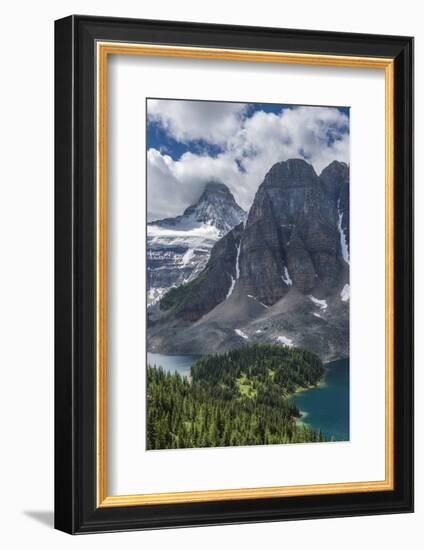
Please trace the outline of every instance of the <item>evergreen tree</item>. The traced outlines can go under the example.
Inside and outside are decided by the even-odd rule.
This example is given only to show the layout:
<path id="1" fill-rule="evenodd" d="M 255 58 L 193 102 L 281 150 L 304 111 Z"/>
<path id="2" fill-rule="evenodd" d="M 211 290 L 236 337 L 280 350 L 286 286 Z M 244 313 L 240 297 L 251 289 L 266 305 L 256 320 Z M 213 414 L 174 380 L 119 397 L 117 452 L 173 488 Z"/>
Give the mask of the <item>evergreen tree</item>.
<path id="1" fill-rule="evenodd" d="M 192 365 L 190 376 L 190 381 L 176 373 L 168 373 L 160 368 L 147 366 L 147 449 L 156 449 L 271 444 L 298 442 L 325 441 L 324 435 L 304 425 L 297 425 L 296 420 L 301 414 L 288 397 L 298 388 L 305 388 L 317 384 L 324 374 L 324 368 L 319 358 L 308 351 L 272 345 L 253 345 L 225 353 L 203 357 Z"/>

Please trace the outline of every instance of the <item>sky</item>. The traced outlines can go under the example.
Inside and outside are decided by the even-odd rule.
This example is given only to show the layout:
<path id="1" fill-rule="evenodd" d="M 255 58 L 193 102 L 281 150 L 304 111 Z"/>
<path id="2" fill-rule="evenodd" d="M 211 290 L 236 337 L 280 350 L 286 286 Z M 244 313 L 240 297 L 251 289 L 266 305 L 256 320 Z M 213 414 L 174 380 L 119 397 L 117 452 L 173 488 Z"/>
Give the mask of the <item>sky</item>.
<path id="1" fill-rule="evenodd" d="M 148 221 L 179 215 L 199 198 L 206 182 L 213 180 L 225 183 L 243 208 L 248 211 L 258 187 L 273 164 L 292 158 L 301 158 L 312 164 L 318 175 L 333 159 L 349 163 L 349 108 L 276 104 L 220 102 L 208 101 L 147 99 L 147 159 Z"/>

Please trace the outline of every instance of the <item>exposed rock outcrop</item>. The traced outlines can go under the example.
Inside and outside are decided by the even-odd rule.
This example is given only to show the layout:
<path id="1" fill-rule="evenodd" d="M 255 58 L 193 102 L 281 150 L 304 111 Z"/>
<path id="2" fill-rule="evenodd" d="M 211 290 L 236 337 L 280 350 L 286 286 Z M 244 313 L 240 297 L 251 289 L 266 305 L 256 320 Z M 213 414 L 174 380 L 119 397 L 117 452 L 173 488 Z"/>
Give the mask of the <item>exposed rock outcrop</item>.
<path id="1" fill-rule="evenodd" d="M 200 197 L 195 204 L 188 207 L 183 214 L 174 218 L 168 218 L 148 223 L 147 231 L 147 267 L 148 305 L 150 306 L 156 302 L 170 289 L 192 281 L 205 268 L 210 256 L 211 250 L 215 243 L 233 228 L 246 218 L 246 214 L 237 203 L 226 185 L 219 182 L 208 182 L 205 187 Z"/>
<path id="2" fill-rule="evenodd" d="M 189 283 L 170 291 L 149 315 L 148 344 L 150 350 L 168 353 L 212 352 L 239 346 L 243 340 L 274 342 L 304 346 L 327 359 L 348 355 L 349 336 L 349 168 L 345 163 L 333 162 L 318 176 L 311 165 L 300 159 L 293 159 L 273 165 L 258 188 L 245 225 L 241 223 L 215 244 L 208 262 L 203 271 Z"/>

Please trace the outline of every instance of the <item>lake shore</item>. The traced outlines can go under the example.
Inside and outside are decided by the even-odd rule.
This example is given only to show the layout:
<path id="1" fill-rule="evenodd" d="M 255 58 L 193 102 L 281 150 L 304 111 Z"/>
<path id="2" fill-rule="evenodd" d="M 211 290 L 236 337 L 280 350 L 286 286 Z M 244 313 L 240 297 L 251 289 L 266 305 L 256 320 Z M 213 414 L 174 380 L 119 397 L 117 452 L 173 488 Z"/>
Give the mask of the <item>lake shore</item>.
<path id="1" fill-rule="evenodd" d="M 317 430 L 321 430 L 330 439 L 333 435 L 337 441 L 345 441 L 349 439 L 349 358 L 338 359 L 324 364 L 325 372 L 317 384 L 306 388 L 300 386 L 293 392 L 285 397 L 294 403 L 300 412 L 300 417 L 293 418 L 298 426 L 305 425 Z M 155 364 L 171 372 L 176 372 L 190 380 L 190 367 L 200 357 L 199 355 L 173 356 L 148 353 L 149 364 Z"/>
<path id="2" fill-rule="evenodd" d="M 298 426 L 304 425 L 323 432 L 328 439 L 334 439 L 338 441 L 348 441 L 350 432 L 349 425 L 349 358 L 345 358 L 330 362 L 325 365 L 326 371 L 321 380 L 317 386 L 299 391 L 292 395 L 291 400 L 297 407 L 301 414 L 295 419 Z"/>

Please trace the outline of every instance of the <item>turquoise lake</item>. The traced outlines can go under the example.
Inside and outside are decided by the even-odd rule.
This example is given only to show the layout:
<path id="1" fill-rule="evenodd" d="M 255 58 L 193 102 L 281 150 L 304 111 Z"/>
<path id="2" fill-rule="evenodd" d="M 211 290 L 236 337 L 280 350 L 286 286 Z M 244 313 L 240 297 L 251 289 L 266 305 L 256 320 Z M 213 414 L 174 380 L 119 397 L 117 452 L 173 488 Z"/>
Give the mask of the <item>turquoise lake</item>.
<path id="1" fill-rule="evenodd" d="M 306 390 L 294 395 L 291 399 L 302 413 L 302 417 L 300 421 L 315 429 L 319 429 L 330 439 L 332 438 L 337 441 L 344 441 L 349 440 L 349 359 L 341 359 L 326 364 L 326 374 L 320 386 Z M 148 353 L 148 364 L 161 367 L 168 372 L 177 372 L 183 376 L 189 376 L 191 364 L 201 356 L 197 355 L 167 355 Z"/>
<path id="2" fill-rule="evenodd" d="M 165 355 L 147 352 L 147 361 L 151 366 L 162 367 L 165 371 L 172 372 L 178 372 L 180 375 L 185 377 L 189 375 L 191 366 L 195 361 L 201 357 L 201 355 Z"/>
<path id="3" fill-rule="evenodd" d="M 333 438 L 338 441 L 344 441 L 349 440 L 349 359 L 342 359 L 326 364 L 327 372 L 321 385 L 317 387 L 306 390 L 297 394 L 291 398 L 303 415 L 301 421 L 315 429 L 319 429 L 329 438 Z"/>

